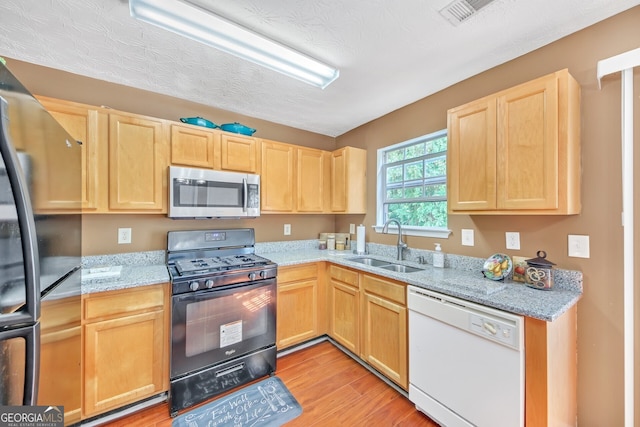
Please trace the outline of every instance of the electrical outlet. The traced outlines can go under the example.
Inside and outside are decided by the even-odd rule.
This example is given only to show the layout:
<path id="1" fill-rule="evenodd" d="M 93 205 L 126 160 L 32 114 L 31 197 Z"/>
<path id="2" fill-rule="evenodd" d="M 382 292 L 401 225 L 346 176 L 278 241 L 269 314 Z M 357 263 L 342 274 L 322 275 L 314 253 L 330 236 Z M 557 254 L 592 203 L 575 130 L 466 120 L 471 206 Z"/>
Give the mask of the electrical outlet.
<path id="1" fill-rule="evenodd" d="M 589 235 L 568 235 L 568 257 L 590 258 Z"/>
<path id="2" fill-rule="evenodd" d="M 291 224 L 284 224 L 284 235 L 291 235 Z"/>
<path id="3" fill-rule="evenodd" d="M 520 250 L 520 237 L 519 232 L 507 232 L 505 233 L 506 239 L 506 249 L 516 250 Z"/>
<path id="4" fill-rule="evenodd" d="M 474 230 L 472 229 L 462 229 L 461 232 L 461 244 L 464 246 L 474 246 Z"/>
<path id="5" fill-rule="evenodd" d="M 132 235 L 131 228 L 119 228 L 118 231 L 118 244 L 131 244 L 132 239 L 131 237 Z"/>
<path id="6" fill-rule="evenodd" d="M 351 234 L 355 234 L 356 232 L 355 224 L 350 224 L 349 229 L 349 233 Z"/>

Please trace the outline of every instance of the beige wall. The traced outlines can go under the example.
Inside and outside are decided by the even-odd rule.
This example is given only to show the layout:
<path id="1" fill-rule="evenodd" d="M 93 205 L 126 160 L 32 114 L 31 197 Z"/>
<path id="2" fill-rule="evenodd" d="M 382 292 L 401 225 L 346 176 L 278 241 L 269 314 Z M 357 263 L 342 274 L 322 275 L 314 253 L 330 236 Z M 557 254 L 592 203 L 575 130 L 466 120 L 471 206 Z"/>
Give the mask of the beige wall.
<path id="1" fill-rule="evenodd" d="M 568 68 L 582 86 L 582 214 L 568 217 L 454 216 L 449 218 L 452 235 L 447 240 L 407 237 L 410 247 L 433 249 L 433 242 L 440 241 L 445 252 L 484 257 L 498 251 L 506 252 L 504 231 L 521 232 L 521 251 L 508 251 L 511 255 L 532 256 L 539 249 L 545 249 L 558 268 L 583 270 L 585 294 L 578 306 L 578 401 L 580 426 L 618 426 L 623 424 L 623 355 L 622 266 L 620 113 L 620 77 L 612 76 L 605 79 L 602 90 L 597 88 L 596 61 L 637 47 L 640 39 L 640 6 L 629 11 L 460 83 L 349 132 L 335 140 L 331 138 L 160 95 L 98 81 L 9 59 L 9 66 L 34 93 L 175 120 L 181 117 L 201 116 L 218 123 L 237 121 L 258 129 L 256 136 L 330 150 L 338 146 L 350 145 L 368 149 L 368 215 L 333 216 L 329 215 L 266 215 L 254 220 L 173 221 L 162 216 L 146 215 L 86 215 L 83 224 L 84 251 L 86 255 L 165 249 L 166 231 L 177 229 L 255 227 L 257 241 L 311 239 L 324 230 L 347 231 L 349 223 L 363 223 L 369 226 L 375 224 L 376 164 L 376 149 L 445 128 L 447 109 L 562 68 Z M 589 234 L 591 244 L 591 258 L 587 260 L 567 257 L 567 234 Z M 117 227 L 132 227 L 132 245 L 117 245 Z M 461 228 L 474 228 L 475 247 L 460 246 Z M 368 231 L 368 241 L 395 244 L 394 236 L 380 235 Z M 640 102 L 636 102 L 636 144 L 640 133 Z M 292 224 L 292 235 L 286 238 L 281 231 L 285 223 Z M 635 73 L 636 95 L 640 92 L 640 69 Z M 638 343 L 640 326 L 636 321 L 636 339 Z M 640 383 L 640 368 L 636 372 L 636 384 Z M 640 411 L 636 411 L 636 424 L 640 425 Z M 636 402 L 640 402 L 640 391 L 636 390 Z M 636 305 L 640 306 L 640 296 L 638 291 Z"/>
<path id="2" fill-rule="evenodd" d="M 166 250 L 167 242 L 166 236 L 168 231 L 225 228 L 242 228 L 247 227 L 255 229 L 256 241 L 260 242 L 277 241 L 285 241 L 316 238 L 322 232 L 334 231 L 334 215 L 269 215 L 263 214 L 260 218 L 239 220 L 232 219 L 192 220 L 173 220 L 161 215 L 84 215 L 82 231 L 83 249 L 83 255 L 95 255 L 154 250 Z M 132 244 L 117 245 L 117 231 L 119 227 L 132 228 Z M 284 224 L 291 224 L 292 232 L 290 236 L 283 236 Z"/>
<path id="3" fill-rule="evenodd" d="M 604 78 L 602 90 L 598 88 L 596 73 L 597 61 L 638 47 L 640 36 L 640 6 L 631 10 L 507 63 L 455 85 L 358 128 L 338 138 L 338 146 L 352 145 L 368 149 L 368 192 L 370 196 L 364 223 L 369 226 L 375 224 L 376 149 L 445 128 L 446 110 L 491 93 L 567 67 L 582 87 L 582 211 L 581 215 L 552 217 L 482 216 L 457 215 L 449 217 L 450 238 L 445 240 L 407 237 L 409 247 L 433 249 L 433 242 L 441 242 L 444 252 L 486 257 L 497 251 L 527 257 L 534 256 L 539 248 L 547 251 L 549 259 L 557 263 L 559 268 L 581 270 L 584 274 L 584 295 L 578 306 L 578 401 L 580 426 L 623 426 L 623 309 L 621 200 L 620 95 L 620 75 Z M 567 234 L 586 234 L 590 236 L 590 259 L 568 258 L 567 253 Z M 635 142 L 638 147 L 640 131 L 640 68 L 634 72 L 635 98 Z M 521 251 L 506 251 L 505 244 L 505 231 L 519 231 L 521 235 Z M 460 231 L 464 228 L 473 228 L 475 232 L 475 247 L 463 247 L 460 243 Z M 394 244 L 396 237 L 371 233 L 368 240 L 381 243 Z M 640 392 L 636 386 L 636 425 L 640 425 Z M 640 342 L 640 325 L 636 317 L 636 341 Z M 345 221 L 337 216 L 336 227 L 344 227 Z M 640 189 L 640 177 L 636 172 L 635 186 Z M 636 368 L 636 384 L 640 384 L 640 370 Z M 636 221 L 640 220 L 640 207 L 636 205 Z M 636 165 L 640 165 L 640 153 L 636 149 Z M 640 307 L 640 297 L 637 292 L 636 305 Z"/>

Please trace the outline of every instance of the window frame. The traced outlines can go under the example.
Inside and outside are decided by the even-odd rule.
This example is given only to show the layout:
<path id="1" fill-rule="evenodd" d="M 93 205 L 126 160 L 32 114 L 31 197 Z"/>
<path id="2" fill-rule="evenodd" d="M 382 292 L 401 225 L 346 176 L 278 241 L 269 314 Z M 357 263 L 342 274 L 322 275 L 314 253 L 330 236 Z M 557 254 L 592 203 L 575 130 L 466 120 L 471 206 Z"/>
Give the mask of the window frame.
<path id="1" fill-rule="evenodd" d="M 384 163 L 385 157 L 385 153 L 400 148 L 426 141 L 437 139 L 448 135 L 447 129 L 443 129 L 438 131 L 378 149 L 377 154 L 376 210 L 376 223 L 373 227 L 377 233 L 381 233 L 384 225 L 383 218 L 384 218 L 385 184 Z M 405 225 L 402 225 L 403 234 L 407 235 L 425 237 L 444 238 L 448 238 L 451 233 L 450 228 L 440 227 L 429 227 Z M 388 231 L 392 234 L 397 234 L 398 230 L 395 224 L 391 224 Z M 447 201 L 448 193 L 445 198 Z"/>

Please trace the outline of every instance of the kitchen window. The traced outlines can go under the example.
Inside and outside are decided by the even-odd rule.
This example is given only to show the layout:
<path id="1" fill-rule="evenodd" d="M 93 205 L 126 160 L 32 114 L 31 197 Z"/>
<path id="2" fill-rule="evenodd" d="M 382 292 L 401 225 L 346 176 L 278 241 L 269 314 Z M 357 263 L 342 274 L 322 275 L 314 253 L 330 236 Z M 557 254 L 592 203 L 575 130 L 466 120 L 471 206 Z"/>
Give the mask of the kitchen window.
<path id="1" fill-rule="evenodd" d="M 431 237 L 447 237 L 450 233 L 447 227 L 446 161 L 447 147 L 447 130 L 442 130 L 378 150 L 378 183 L 376 232 L 380 232 L 387 219 L 395 219 L 401 222 L 404 234 Z"/>

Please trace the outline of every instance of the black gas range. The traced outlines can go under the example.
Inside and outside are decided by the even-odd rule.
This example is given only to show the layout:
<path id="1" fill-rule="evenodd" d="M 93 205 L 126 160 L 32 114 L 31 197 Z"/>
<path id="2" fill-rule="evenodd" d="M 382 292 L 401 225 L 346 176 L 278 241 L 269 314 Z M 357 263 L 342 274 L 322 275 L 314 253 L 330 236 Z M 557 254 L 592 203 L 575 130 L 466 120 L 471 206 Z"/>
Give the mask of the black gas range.
<path id="1" fill-rule="evenodd" d="M 173 295 L 210 289 L 260 280 L 275 278 L 277 274 L 277 265 L 271 261 L 255 254 L 255 237 L 253 229 L 229 229 L 225 230 L 205 230 L 168 232 L 167 265 L 171 279 Z"/>
<path id="2" fill-rule="evenodd" d="M 277 264 L 255 254 L 255 231 L 249 228 L 168 232 L 167 266 L 172 284 L 170 386 L 170 412 L 172 416 L 185 409 L 219 394 L 275 372 L 276 368 L 276 330 Z"/>

